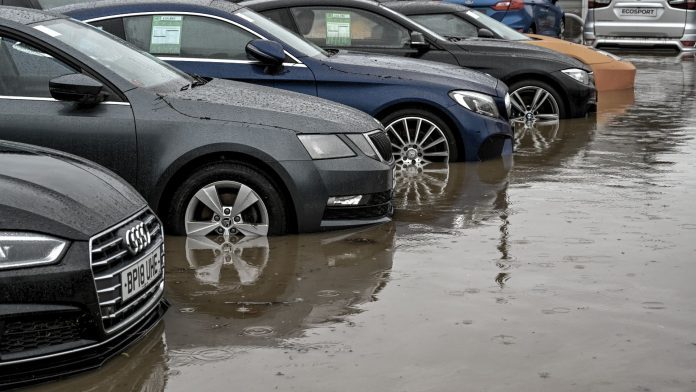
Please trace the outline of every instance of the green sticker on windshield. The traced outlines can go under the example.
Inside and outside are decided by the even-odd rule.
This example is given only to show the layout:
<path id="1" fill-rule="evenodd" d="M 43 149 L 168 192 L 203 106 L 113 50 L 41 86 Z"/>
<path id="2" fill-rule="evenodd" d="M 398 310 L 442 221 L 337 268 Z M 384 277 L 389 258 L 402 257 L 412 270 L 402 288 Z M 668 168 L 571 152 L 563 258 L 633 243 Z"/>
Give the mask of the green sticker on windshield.
<path id="1" fill-rule="evenodd" d="M 180 54 L 181 48 L 181 35 L 183 19 L 183 16 L 165 16 L 153 16 L 150 49 L 150 53 L 157 54 Z"/>
<path id="2" fill-rule="evenodd" d="M 351 17 L 350 13 L 327 12 L 326 15 L 326 45 L 343 46 L 351 46 Z"/>

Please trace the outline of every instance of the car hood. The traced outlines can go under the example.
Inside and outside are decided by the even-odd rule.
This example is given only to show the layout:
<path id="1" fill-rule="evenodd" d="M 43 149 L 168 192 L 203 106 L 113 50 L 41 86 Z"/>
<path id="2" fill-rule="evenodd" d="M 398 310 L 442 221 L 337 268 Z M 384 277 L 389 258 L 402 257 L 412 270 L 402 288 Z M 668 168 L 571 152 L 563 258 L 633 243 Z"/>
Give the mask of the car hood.
<path id="1" fill-rule="evenodd" d="M 590 69 L 580 61 L 561 53 L 542 47 L 527 44 L 528 41 L 509 41 L 497 39 L 474 38 L 452 43 L 452 44 L 472 52 L 472 55 L 481 54 L 489 54 L 509 57 L 513 62 L 515 58 L 524 59 L 531 59 L 538 60 L 547 64 L 552 62 L 557 64 L 557 69 L 551 70 L 554 71 L 570 68 L 578 68 L 590 71 Z"/>
<path id="2" fill-rule="evenodd" d="M 353 133 L 366 132 L 381 128 L 381 124 L 364 112 L 330 101 L 313 96 L 257 85 L 220 79 L 214 79 L 204 85 L 175 93 L 163 95 L 164 99 L 176 110 L 187 115 L 199 118 L 207 118 L 238 123 L 251 124 L 287 129 L 300 133 Z"/>
<path id="3" fill-rule="evenodd" d="M 497 79 L 487 74 L 454 65 L 430 61 L 368 53 L 345 51 L 341 50 L 336 54 L 320 61 L 325 65 L 340 72 L 356 74 L 370 75 L 382 79 L 396 79 L 416 85 L 427 83 L 441 84 L 449 89 L 465 89 L 495 96 L 503 96 L 508 88 Z"/>
<path id="4" fill-rule="evenodd" d="M 539 35 L 528 34 L 531 40 L 522 42 L 541 47 L 561 53 L 579 60 L 588 65 L 606 64 L 616 61 L 618 61 L 605 54 L 589 48 L 585 46 L 555 38 Z"/>
<path id="5" fill-rule="evenodd" d="M 73 240 L 87 240 L 92 236 L 122 221 L 146 207 L 146 202 L 137 192 L 114 174 L 91 162 L 55 151 L 16 143 L 1 142 L 0 147 L 0 230 L 10 230 L 38 232 Z"/>

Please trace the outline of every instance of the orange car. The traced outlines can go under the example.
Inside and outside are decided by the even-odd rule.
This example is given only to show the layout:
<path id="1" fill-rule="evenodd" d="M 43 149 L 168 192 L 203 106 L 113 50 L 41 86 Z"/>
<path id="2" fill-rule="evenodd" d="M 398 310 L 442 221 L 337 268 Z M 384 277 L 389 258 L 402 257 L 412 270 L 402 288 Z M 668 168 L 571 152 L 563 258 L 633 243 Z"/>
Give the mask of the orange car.
<path id="1" fill-rule="evenodd" d="M 620 90 L 632 89 L 634 85 L 636 69 L 631 62 L 624 61 L 610 53 L 596 50 L 585 46 L 546 36 L 529 34 L 527 35 L 532 39 L 525 42 L 556 51 L 577 59 L 590 66 L 594 73 L 596 87 L 598 91 Z"/>

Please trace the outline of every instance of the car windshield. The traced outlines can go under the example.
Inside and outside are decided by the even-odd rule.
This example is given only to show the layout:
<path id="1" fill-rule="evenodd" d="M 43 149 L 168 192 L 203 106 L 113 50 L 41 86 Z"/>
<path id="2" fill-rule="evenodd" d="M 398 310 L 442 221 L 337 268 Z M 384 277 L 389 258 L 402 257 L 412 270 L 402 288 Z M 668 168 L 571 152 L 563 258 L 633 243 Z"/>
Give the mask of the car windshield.
<path id="1" fill-rule="evenodd" d="M 111 35 L 88 25 L 67 19 L 55 19 L 33 27 L 45 33 L 88 56 L 100 64 L 137 86 L 150 89 L 156 92 L 163 93 L 177 91 L 183 87 L 193 83 L 193 79 L 186 74 L 166 64 L 154 57 Z"/>
<path id="2" fill-rule="evenodd" d="M 314 57 L 318 55 L 328 56 L 327 52 L 310 42 L 278 24 L 255 12 L 247 9 L 242 9 L 234 14 L 241 18 L 259 27 L 272 35 L 283 43 L 291 47 L 295 50 L 300 53 L 300 57 Z"/>
<path id="3" fill-rule="evenodd" d="M 411 23 L 416 25 L 419 31 L 432 36 L 433 38 L 441 40 L 446 40 L 446 38 L 435 30 L 431 29 L 433 27 L 422 24 L 415 20 L 410 16 L 406 17 Z M 403 15 L 381 4 L 379 6 L 387 12 L 396 17 L 393 19 L 395 22 L 399 19 L 403 19 L 404 17 Z"/>
<path id="4" fill-rule="evenodd" d="M 445 37 L 465 38 L 478 38 L 478 27 L 457 14 L 447 13 L 449 14 L 439 14 L 409 15 L 410 18 L 429 27 Z M 495 35 L 507 40 L 518 41 L 529 40 L 528 37 L 512 29 L 500 22 L 480 12 L 473 10 L 467 10 L 466 15 L 471 19 L 475 19 L 479 24 L 492 31 Z"/>

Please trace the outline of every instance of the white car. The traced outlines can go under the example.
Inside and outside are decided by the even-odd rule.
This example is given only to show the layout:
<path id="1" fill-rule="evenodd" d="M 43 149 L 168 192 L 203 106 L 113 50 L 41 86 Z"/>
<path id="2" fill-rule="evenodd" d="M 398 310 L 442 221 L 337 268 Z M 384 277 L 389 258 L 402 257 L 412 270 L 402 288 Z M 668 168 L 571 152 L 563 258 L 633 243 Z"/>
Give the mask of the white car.
<path id="1" fill-rule="evenodd" d="M 589 0 L 587 17 L 585 22 L 584 39 L 587 44 L 596 47 L 650 47 L 659 48 L 670 47 L 683 52 L 696 52 L 696 0 Z"/>

